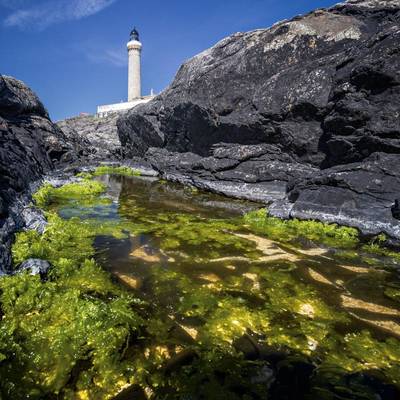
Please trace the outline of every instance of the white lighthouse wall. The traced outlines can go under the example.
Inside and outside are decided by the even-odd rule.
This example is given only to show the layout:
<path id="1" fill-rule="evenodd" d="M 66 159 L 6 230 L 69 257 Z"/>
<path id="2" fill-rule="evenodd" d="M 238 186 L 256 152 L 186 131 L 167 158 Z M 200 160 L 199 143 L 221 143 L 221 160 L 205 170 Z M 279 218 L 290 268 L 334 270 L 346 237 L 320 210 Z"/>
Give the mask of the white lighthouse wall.
<path id="1" fill-rule="evenodd" d="M 128 102 L 132 101 L 141 97 L 141 43 L 136 41 L 132 41 L 128 43 L 129 66 L 128 67 Z"/>
<path id="2" fill-rule="evenodd" d="M 106 105 L 102 105 L 97 107 L 97 115 L 100 117 L 105 117 L 111 113 L 126 111 L 135 107 L 141 104 L 147 103 L 148 102 L 154 98 L 156 96 L 146 96 L 129 102 L 125 102 Z"/>

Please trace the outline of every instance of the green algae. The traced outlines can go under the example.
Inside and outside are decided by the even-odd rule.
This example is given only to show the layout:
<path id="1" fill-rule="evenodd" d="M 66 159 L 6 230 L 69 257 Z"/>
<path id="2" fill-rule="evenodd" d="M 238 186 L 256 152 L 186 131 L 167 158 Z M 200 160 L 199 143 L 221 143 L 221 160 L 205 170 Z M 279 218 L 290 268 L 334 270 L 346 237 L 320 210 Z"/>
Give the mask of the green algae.
<path id="1" fill-rule="evenodd" d="M 96 379 L 96 385 L 90 384 L 90 390 L 98 396 L 106 395 L 110 387 L 118 385 L 120 380 L 126 379 L 126 366 L 119 363 L 119 352 L 129 336 L 138 329 L 142 319 L 132 309 L 134 299 L 109 284 L 109 278 L 92 262 L 86 261 L 79 270 L 80 278 L 72 273 L 67 279 L 59 278 L 44 283 L 37 277 L 33 277 L 25 274 L 14 277 L 8 277 L 0 282 L 2 309 L 5 316 L 2 321 L 0 331 L 2 338 L 2 352 L 7 358 L 0 365 L 4 395 L 14 398 L 41 398 L 50 393 L 62 393 L 67 386 L 74 368 L 80 360 L 91 360 L 85 373 Z M 84 376 L 78 376 L 78 387 L 87 390 L 79 381 L 84 380 Z M 98 297 L 105 294 L 109 299 L 106 301 Z M 79 281 L 85 281 L 86 285 L 80 285 Z"/>
<path id="2" fill-rule="evenodd" d="M 354 332 L 350 315 L 326 303 L 316 289 L 295 277 L 297 263 L 278 261 L 273 263 L 251 264 L 263 255 L 254 242 L 235 234 L 252 232 L 280 242 L 294 244 L 299 236 L 329 246 L 336 245 L 350 252 L 360 244 L 355 230 L 308 221 L 304 226 L 300 221 L 282 221 L 268 218 L 264 210 L 248 214 L 243 218 L 217 219 L 189 213 L 147 209 L 141 201 L 121 198 L 116 218 L 111 202 L 101 196 L 104 190 L 93 193 L 67 188 L 55 194 L 59 189 L 47 188 L 37 202 L 47 210 L 49 225 L 43 235 L 31 231 L 18 233 L 13 250 L 15 264 L 30 258 L 48 259 L 53 266 L 46 282 L 26 274 L 10 277 L 0 283 L 2 310 L 6 317 L 1 323 L 0 371 L 5 380 L 1 386 L 5 394 L 13 393 L 16 398 L 29 392 L 33 399 L 56 393 L 60 398 L 77 398 L 88 399 L 107 398 L 125 384 L 139 384 L 153 394 L 153 398 L 183 398 L 199 392 L 205 398 L 247 398 L 237 395 L 238 387 L 245 388 L 248 398 L 263 398 L 264 384 L 248 384 L 266 363 L 247 360 L 232 344 L 245 335 L 251 334 L 263 345 L 311 357 L 318 366 L 317 378 L 334 365 L 338 386 L 345 374 L 363 371 L 367 368 L 382 372 L 390 382 L 398 384 L 400 343 L 395 339 L 380 340 L 368 331 Z M 127 240 L 141 235 L 150 236 L 157 247 L 164 253 L 180 260 L 166 266 L 156 262 L 146 268 L 146 285 L 151 291 L 142 295 L 144 302 L 113 283 L 109 275 L 91 259 L 95 256 L 94 239 L 104 236 Z M 166 373 L 166 367 L 172 358 L 183 351 L 192 351 L 195 355 L 190 363 Z M 222 261 L 225 256 L 247 258 L 250 262 L 243 265 L 236 263 L 234 272 L 225 272 L 231 261 Z M 184 333 L 176 334 L 180 325 L 196 333 L 195 340 Z M 316 380 L 314 393 L 333 393 Z M 218 260 L 211 270 L 210 258 Z M 396 288 L 387 288 L 388 298 Z M 355 259 L 357 254 L 351 253 L 349 259 Z M 17 375 L 18 368 L 25 373 Z"/>
<path id="3" fill-rule="evenodd" d="M 174 384 L 167 378 L 156 387 L 173 385 L 175 391 L 178 388 L 189 393 L 198 390 L 198 380 L 192 378 L 200 374 L 217 393 L 225 393 L 228 399 L 229 385 L 222 386 L 215 383 L 211 371 L 218 370 L 219 363 L 235 360 L 235 367 L 245 366 L 246 362 L 231 345 L 238 339 L 249 332 L 263 338 L 266 345 L 279 349 L 286 349 L 319 360 L 320 368 L 327 368 L 331 365 L 340 366 L 341 371 L 340 376 L 349 373 L 361 372 L 366 369 L 384 372 L 391 383 L 399 384 L 398 380 L 400 363 L 399 355 L 400 343 L 395 339 L 389 339 L 383 342 L 373 337 L 370 332 L 350 333 L 343 335 L 336 331 L 335 327 L 339 323 L 350 328 L 350 320 L 343 312 L 339 312 L 325 304 L 319 297 L 318 293 L 308 285 L 299 283 L 289 273 L 273 268 L 252 267 L 249 272 L 257 275 L 260 283 L 255 290 L 262 301 L 255 307 L 249 299 L 245 280 L 240 287 L 236 279 L 226 282 L 219 281 L 211 285 L 202 285 L 184 274 L 165 270 L 159 267 L 152 270 L 155 279 L 151 281 L 159 292 L 157 298 L 163 293 L 171 300 L 173 292 L 179 304 L 176 308 L 175 319 L 196 317 L 197 340 L 190 347 L 195 350 L 198 357 L 195 363 L 176 374 Z M 160 341 L 158 335 L 167 324 L 159 321 L 153 324 L 154 341 Z M 161 336 L 160 344 L 175 343 L 174 338 L 168 338 L 168 332 L 172 329 L 170 325 Z"/>
<path id="4" fill-rule="evenodd" d="M 1 391 L 6 398 L 42 398 L 50 394 L 56 394 L 63 398 L 106 398 L 130 380 L 130 366 L 121 360 L 123 349 L 130 337 L 137 335 L 143 321 L 140 312 L 143 303 L 112 282 L 110 275 L 95 263 L 92 258 L 94 254 L 93 241 L 98 233 L 108 229 L 101 224 L 85 224 L 75 217 L 65 221 L 56 214 L 47 212 L 48 225 L 42 236 L 34 230 L 18 233 L 12 250 L 15 265 L 29 258 L 39 258 L 48 260 L 53 265 L 45 282 L 38 277 L 25 274 L 6 277 L 0 281 L 2 311 L 4 315 L 0 325 L 0 351 L 1 355 L 0 371 L 2 378 Z M 99 187 L 85 184 L 87 191 L 77 191 L 75 184 L 53 191 L 46 188 L 46 193 L 50 192 L 50 196 L 38 197 L 40 202 L 42 198 L 60 201 L 68 193 L 74 198 L 78 198 L 78 193 L 82 193 L 82 198 L 103 192 Z"/>
<path id="5" fill-rule="evenodd" d="M 400 350 L 399 341 L 393 338 L 390 338 L 384 341 L 379 341 L 372 337 L 371 333 L 367 331 L 362 331 L 357 333 L 347 333 L 341 342 L 344 348 L 344 352 L 329 352 L 326 356 L 325 365 L 335 365 L 339 366 L 345 370 L 353 372 L 358 372 L 366 369 L 369 370 L 384 371 L 392 384 L 400 385 Z"/>
<path id="6" fill-rule="evenodd" d="M 400 286 L 399 284 L 393 287 L 389 287 L 385 289 L 384 294 L 390 299 L 396 302 L 400 303 Z"/>
<path id="7" fill-rule="evenodd" d="M 269 216 L 267 209 L 260 209 L 260 210 L 249 212 L 244 217 L 244 221 L 248 226 L 250 230 L 259 234 L 267 236 L 268 238 L 282 242 L 295 242 L 300 238 L 304 238 L 313 242 L 336 248 L 345 249 L 340 253 L 343 258 L 351 260 L 360 257 L 360 251 L 371 254 L 396 260 L 400 260 L 400 253 L 388 249 L 385 245 L 387 238 L 384 234 L 380 234 L 368 242 L 363 244 L 360 239 L 358 230 L 354 228 L 342 226 L 335 224 L 328 224 L 312 220 L 300 220 L 296 219 L 284 220 Z M 369 262 L 373 265 L 377 263 L 376 259 L 366 257 L 365 260 Z"/>
<path id="8" fill-rule="evenodd" d="M 93 176 L 110 175 L 118 175 L 130 177 L 133 176 L 141 176 L 141 172 L 139 170 L 131 168 L 127 166 L 98 166 L 93 173 Z"/>
<path id="9" fill-rule="evenodd" d="M 47 213 L 48 225 L 45 231 L 42 235 L 33 230 L 22 232 L 16 235 L 15 245 L 12 248 L 14 263 L 18 264 L 27 259 L 32 258 L 36 258 L 45 259 L 56 265 L 60 260 L 65 259 L 72 260 L 78 262 L 93 255 L 93 242 L 94 234 L 86 224 L 81 224 L 79 219 L 75 218 L 68 220 L 64 220 L 56 214 L 51 213 Z"/>
<path id="10" fill-rule="evenodd" d="M 257 254 L 256 248 L 255 244 L 232 234 L 240 229 L 237 224 L 226 221 L 200 218 L 187 215 L 165 215 L 161 214 L 149 224 L 145 227 L 136 229 L 136 233 L 151 233 L 156 237 L 161 238 L 160 245 L 161 249 L 167 250 L 178 249 L 184 247 L 191 250 L 191 254 L 202 259 L 211 259 L 219 257 L 228 251 L 233 255 L 241 255 L 245 254 L 251 256 Z M 139 216 L 138 221 L 144 221 Z"/>
<path id="11" fill-rule="evenodd" d="M 244 220 L 249 226 L 251 230 L 257 233 L 265 235 L 272 239 L 284 242 L 289 242 L 302 237 L 315 242 L 324 244 L 328 246 L 337 247 L 352 248 L 359 243 L 358 231 L 354 228 L 338 226 L 337 224 L 325 224 L 321 222 L 309 220 L 302 221 L 297 219 L 285 220 L 269 216 L 267 209 L 259 209 L 261 210 L 251 212 L 245 215 Z"/>
<path id="12" fill-rule="evenodd" d="M 104 184 L 98 181 L 88 179 L 84 179 L 80 182 L 67 184 L 57 188 L 53 187 L 51 184 L 47 183 L 40 188 L 33 196 L 35 203 L 38 207 L 43 208 L 54 202 L 62 202 L 63 200 L 89 198 L 95 198 L 104 192 L 106 188 Z"/>
<path id="13" fill-rule="evenodd" d="M 386 235 L 382 234 L 380 234 L 374 238 L 368 243 L 364 245 L 363 245 L 362 249 L 367 252 L 370 253 L 385 257 L 391 258 L 400 261 L 400 253 L 398 252 L 393 251 L 385 247 L 385 243 L 387 239 Z"/>

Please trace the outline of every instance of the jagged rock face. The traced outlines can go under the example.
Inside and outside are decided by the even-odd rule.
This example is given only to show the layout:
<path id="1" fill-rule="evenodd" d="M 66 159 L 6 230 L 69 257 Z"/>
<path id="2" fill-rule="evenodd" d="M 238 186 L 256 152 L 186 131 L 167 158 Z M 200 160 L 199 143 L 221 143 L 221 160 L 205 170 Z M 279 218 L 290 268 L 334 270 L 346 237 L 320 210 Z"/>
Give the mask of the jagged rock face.
<path id="1" fill-rule="evenodd" d="M 74 158 L 74 148 L 59 129 L 50 121 L 46 110 L 35 94 L 20 81 L 10 77 L 0 76 L 0 193 L 3 198 L 3 204 L 5 198 L 9 199 L 13 197 L 12 192 L 21 192 L 25 190 L 30 182 L 38 178 L 51 169 L 58 163 L 67 161 Z"/>
<path id="2" fill-rule="evenodd" d="M 400 222 L 393 211 L 395 200 L 400 198 L 400 154 L 375 153 L 361 162 L 342 165 L 323 170 L 311 177 L 299 178 L 292 181 L 288 188 L 288 195 L 283 202 L 276 202 L 271 207 L 271 214 L 281 217 L 290 217 L 302 219 L 312 219 L 316 218 L 326 222 L 334 222 L 355 227 L 367 234 L 378 234 L 382 232 L 392 237 L 400 239 Z"/>
<path id="3" fill-rule="evenodd" d="M 398 46 L 399 38 L 400 2 L 396 1 L 353 1 L 277 24 L 271 28 L 236 34 L 225 39 L 212 48 L 191 59 L 180 68 L 172 85 L 152 102 L 134 109 L 118 122 L 121 141 L 130 155 L 144 154 L 148 147 L 155 146 L 181 152 L 188 151 L 207 156 L 212 145 L 219 142 L 247 144 L 267 143 L 281 145 L 284 151 L 301 161 L 324 167 L 363 159 L 376 150 L 399 153 L 399 143 L 395 133 L 399 131 L 399 120 L 394 111 L 400 100 L 400 75 Z"/>
<path id="4" fill-rule="evenodd" d="M 54 168 L 57 163 L 66 162 L 76 157 L 76 148 L 68 142 L 62 132 L 50 121 L 46 110 L 36 95 L 26 86 L 22 82 L 10 77 L 0 76 L 0 270 L 9 266 L 10 261 L 7 249 L 10 241 L 10 233 L 21 226 L 20 212 L 10 208 L 17 196 L 23 194 L 28 188 L 31 182 L 38 179 L 45 173 Z"/>
<path id="5" fill-rule="evenodd" d="M 34 93 L 21 82 L 9 77 L 0 77 L 0 163 L 0 187 L 3 204 L 12 197 L 12 191 L 21 192 L 26 189 L 29 182 L 40 177 L 40 175 L 52 168 L 52 162 L 46 150 L 45 140 L 50 138 L 52 125 L 43 106 Z"/>
<path id="6" fill-rule="evenodd" d="M 354 226 L 369 234 L 385 233 L 400 239 L 400 206 L 395 201 L 400 198 L 400 129 L 400 0 L 351 0 L 326 10 L 318 10 L 307 15 L 278 23 L 271 28 L 233 35 L 185 63 L 180 69 L 172 85 L 152 102 L 134 109 L 118 121 L 119 135 L 128 155 L 145 154 L 147 159 L 164 177 L 231 196 L 267 202 L 271 214 L 286 218 L 294 217 L 320 220 Z"/>
<path id="7" fill-rule="evenodd" d="M 112 113 L 105 117 L 101 117 L 90 115 L 71 118 L 57 122 L 57 126 L 62 130 L 69 140 L 76 141 L 85 141 L 84 152 L 82 155 L 89 159 L 95 160 L 116 159 L 121 159 L 122 155 L 121 143 L 118 135 L 117 126 L 117 120 L 121 115 L 121 113 Z"/>
<path id="8" fill-rule="evenodd" d="M 35 115 L 39 117 L 49 118 L 48 114 L 46 110 L 35 93 L 22 82 L 11 77 L 0 75 L 0 98 L 1 114 L 4 118 L 9 117 L 9 118 L 16 117 L 23 115 Z"/>
<path id="9" fill-rule="evenodd" d="M 283 218 L 316 219 L 326 222 L 334 222 L 358 228 L 366 234 L 375 235 L 383 232 L 392 237 L 400 238 L 400 225 L 394 205 L 395 199 L 400 198 L 400 155 L 394 154 L 376 153 L 362 162 L 338 166 L 322 170 L 296 161 L 290 156 L 284 153 L 275 145 L 245 145 L 221 144 L 214 146 L 212 156 L 205 158 L 193 153 L 178 153 L 158 148 L 150 148 L 146 155 L 147 161 L 166 179 L 237 198 L 258 201 L 268 204 L 271 215 Z"/>

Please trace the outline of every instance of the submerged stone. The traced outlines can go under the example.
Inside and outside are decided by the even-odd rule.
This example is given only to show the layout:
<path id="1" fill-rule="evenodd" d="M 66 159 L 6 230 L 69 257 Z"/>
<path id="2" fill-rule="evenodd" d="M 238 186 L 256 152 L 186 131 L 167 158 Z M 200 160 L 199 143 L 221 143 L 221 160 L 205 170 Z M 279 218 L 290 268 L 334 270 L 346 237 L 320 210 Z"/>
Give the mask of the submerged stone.
<path id="1" fill-rule="evenodd" d="M 341 297 L 343 307 L 352 309 L 353 310 L 368 311 L 375 314 L 385 315 L 389 316 L 400 317 L 400 311 L 396 309 L 391 308 L 378 304 L 369 302 L 349 296 L 342 294 Z"/>
<path id="2" fill-rule="evenodd" d="M 130 256 L 141 260 L 150 263 L 156 263 L 161 261 L 161 257 L 152 249 L 148 246 L 143 246 L 133 250 L 130 254 Z"/>
<path id="3" fill-rule="evenodd" d="M 119 280 L 131 288 L 136 290 L 141 288 L 142 284 L 142 280 L 139 278 L 132 276 L 116 271 L 114 274 Z"/>
<path id="4" fill-rule="evenodd" d="M 50 263 L 48 261 L 39 259 L 32 259 L 32 258 L 23 262 L 19 265 L 15 271 L 15 273 L 20 273 L 25 271 L 29 271 L 31 275 L 36 275 L 45 276 L 48 272 L 51 267 Z"/>

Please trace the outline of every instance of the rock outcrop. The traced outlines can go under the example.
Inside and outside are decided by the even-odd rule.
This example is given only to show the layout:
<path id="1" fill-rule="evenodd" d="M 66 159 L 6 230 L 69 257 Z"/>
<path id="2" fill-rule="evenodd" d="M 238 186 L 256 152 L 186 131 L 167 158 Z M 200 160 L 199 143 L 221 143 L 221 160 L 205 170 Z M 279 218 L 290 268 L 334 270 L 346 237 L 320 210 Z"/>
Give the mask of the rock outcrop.
<path id="1" fill-rule="evenodd" d="M 163 178 L 236 198 L 259 201 L 269 205 L 270 214 L 282 218 L 316 219 L 326 222 L 334 222 L 359 228 L 365 234 L 374 235 L 384 232 L 392 237 L 400 238 L 400 223 L 394 199 L 400 197 L 400 154 L 375 153 L 362 162 L 342 165 L 323 170 L 296 161 L 290 156 L 284 153 L 275 145 L 244 145 L 222 144 L 214 146 L 212 157 L 202 157 L 193 153 L 179 153 L 157 148 L 150 148 L 146 155 L 147 161 L 157 170 Z"/>
<path id="2" fill-rule="evenodd" d="M 85 115 L 67 119 L 57 122 L 57 126 L 61 129 L 68 139 L 72 141 L 85 141 L 85 148 L 82 155 L 88 160 L 92 161 L 99 160 L 118 160 L 122 158 L 122 150 L 117 128 L 117 120 L 121 115 L 121 113 L 112 113 L 107 116 L 101 118 L 95 115 Z"/>
<path id="3" fill-rule="evenodd" d="M 287 217 L 314 218 L 358 227 L 367 233 L 385 232 L 400 239 L 399 221 L 393 212 L 395 200 L 400 198 L 400 183 L 395 173 L 400 157 L 400 0 L 351 0 L 328 9 L 323 9 L 279 23 L 270 28 L 232 35 L 188 61 L 181 67 L 171 86 L 153 100 L 132 110 L 118 121 L 119 135 L 127 157 L 144 156 L 165 176 L 231 195 L 237 193 L 244 197 L 271 203 L 270 210 L 272 214 Z M 251 154 L 243 160 L 242 152 Z"/>
<path id="4" fill-rule="evenodd" d="M 17 197 L 26 193 L 31 183 L 36 180 L 59 164 L 75 160 L 79 151 L 78 143 L 70 143 L 61 131 L 50 120 L 47 112 L 37 96 L 26 86 L 22 82 L 10 77 L 0 75 L 0 271 L 9 268 L 10 260 L 8 250 L 11 238 L 10 233 L 19 228 L 23 222 L 23 210 L 18 206 L 13 206 Z"/>
<path id="5" fill-rule="evenodd" d="M 165 149 L 155 148 L 150 148 L 146 155 L 147 161 L 166 179 L 188 185 L 192 185 L 202 189 L 220 193 L 232 197 L 269 203 L 279 200 L 283 201 L 286 197 L 288 182 L 294 179 L 310 177 L 316 174 L 319 170 L 310 166 L 303 165 L 294 160 L 291 156 L 281 152 L 277 146 L 268 144 L 254 145 L 219 144 L 213 147 L 212 156 L 202 157 L 193 153 L 172 153 Z"/>

